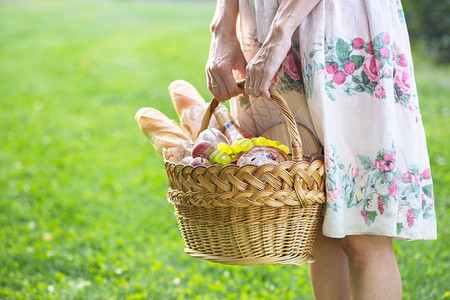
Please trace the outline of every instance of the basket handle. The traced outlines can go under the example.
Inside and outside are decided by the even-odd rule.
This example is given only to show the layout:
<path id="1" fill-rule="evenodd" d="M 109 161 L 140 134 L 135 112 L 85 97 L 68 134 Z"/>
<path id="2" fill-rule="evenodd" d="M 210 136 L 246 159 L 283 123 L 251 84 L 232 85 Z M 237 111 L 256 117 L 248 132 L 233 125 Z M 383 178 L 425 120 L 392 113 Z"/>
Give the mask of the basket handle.
<path id="1" fill-rule="evenodd" d="M 293 115 L 286 102 L 278 91 L 272 88 L 269 88 L 269 92 L 271 97 L 271 100 L 276 102 L 280 107 L 286 121 L 287 126 L 288 130 L 291 140 L 291 145 L 292 157 L 293 161 L 298 161 L 302 160 L 303 155 L 302 144 L 301 138 L 298 130 L 296 122 Z M 204 114 L 199 132 L 199 134 L 208 127 L 211 117 L 217 107 L 221 103 L 214 97 L 209 104 Z M 245 86 L 245 79 L 235 81 L 239 87 L 242 88 Z"/>

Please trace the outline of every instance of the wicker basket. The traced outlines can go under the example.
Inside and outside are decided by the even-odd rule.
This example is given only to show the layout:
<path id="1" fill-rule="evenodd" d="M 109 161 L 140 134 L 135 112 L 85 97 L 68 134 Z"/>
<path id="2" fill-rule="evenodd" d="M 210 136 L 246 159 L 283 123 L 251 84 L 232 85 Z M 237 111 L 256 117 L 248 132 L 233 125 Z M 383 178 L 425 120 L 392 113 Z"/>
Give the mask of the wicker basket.
<path id="1" fill-rule="evenodd" d="M 168 200 L 174 207 L 180 230 L 186 246 L 185 252 L 194 257 L 225 264 L 246 265 L 300 265 L 314 260 L 311 254 L 311 249 L 322 219 L 325 200 L 324 187 L 324 166 L 322 161 L 316 160 L 311 163 L 303 159 L 300 136 L 294 119 L 286 103 L 278 92 L 271 90 L 272 99 L 278 103 L 285 117 L 292 143 L 291 147 L 293 160 L 274 165 L 247 165 L 240 167 L 233 165 L 219 166 L 215 165 L 207 167 L 179 165 L 166 161 L 165 166 L 169 183 Z M 201 130 L 206 128 L 212 113 L 218 103 L 214 98 L 205 114 Z M 237 82 L 242 86 L 244 82 Z"/>

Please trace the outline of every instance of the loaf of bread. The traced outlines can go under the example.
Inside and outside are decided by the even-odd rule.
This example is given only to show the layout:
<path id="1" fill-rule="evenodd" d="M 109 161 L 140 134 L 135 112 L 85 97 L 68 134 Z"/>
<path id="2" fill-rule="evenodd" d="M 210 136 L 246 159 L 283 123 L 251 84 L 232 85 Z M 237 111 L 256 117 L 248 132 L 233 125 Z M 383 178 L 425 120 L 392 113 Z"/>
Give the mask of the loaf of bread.
<path id="1" fill-rule="evenodd" d="M 266 164 L 277 164 L 286 161 L 290 160 L 289 156 L 283 151 L 277 148 L 270 146 L 259 146 L 255 145 L 252 149 L 248 151 L 243 153 L 237 161 L 237 166 L 242 166 L 248 164 L 253 164 L 258 166 Z"/>
<path id="2" fill-rule="evenodd" d="M 169 86 L 169 93 L 174 107 L 176 111 L 178 116 L 181 116 L 185 109 L 194 106 L 200 106 L 206 103 L 203 98 L 196 89 L 195 87 L 186 81 L 182 80 L 174 80 Z"/>
<path id="3" fill-rule="evenodd" d="M 175 80 L 169 86 L 169 92 L 174 107 L 180 120 L 180 126 L 191 140 L 195 141 L 197 138 L 203 117 L 208 105 L 193 85 L 183 80 Z M 208 128 L 212 128 L 221 129 L 221 127 L 214 116 L 212 116 Z"/>
<path id="4" fill-rule="evenodd" d="M 164 148 L 168 149 L 177 147 L 180 144 L 190 141 L 189 137 L 184 133 L 175 121 L 170 119 L 161 112 L 153 108 L 141 108 L 136 112 L 135 118 L 143 133 L 147 136 L 159 154 L 163 156 L 163 150 Z"/>

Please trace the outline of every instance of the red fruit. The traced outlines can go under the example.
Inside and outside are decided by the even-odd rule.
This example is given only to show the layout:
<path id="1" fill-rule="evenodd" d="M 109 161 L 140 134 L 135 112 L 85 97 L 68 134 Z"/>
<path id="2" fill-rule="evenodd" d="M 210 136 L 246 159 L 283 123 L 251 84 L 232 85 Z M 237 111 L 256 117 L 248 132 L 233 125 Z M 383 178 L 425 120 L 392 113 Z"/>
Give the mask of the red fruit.
<path id="1" fill-rule="evenodd" d="M 345 72 L 349 75 L 352 75 L 354 73 L 355 69 L 355 64 L 354 62 L 350 62 L 346 64 L 345 64 L 343 68 Z"/>
<path id="2" fill-rule="evenodd" d="M 192 157 L 196 158 L 197 157 L 205 158 L 209 158 L 210 154 L 216 150 L 211 144 L 210 142 L 206 141 L 201 141 L 194 145 L 194 146 L 192 150 Z"/>
<path id="3" fill-rule="evenodd" d="M 326 72 L 329 74 L 334 74 L 338 71 L 339 67 L 339 66 L 334 63 L 329 63 L 326 68 Z"/>
<path id="4" fill-rule="evenodd" d="M 344 83 L 346 80 L 346 76 L 344 72 L 340 71 L 339 71 L 335 73 L 333 77 L 333 81 L 337 84 L 335 85 L 340 85 Z"/>
<path id="5" fill-rule="evenodd" d="M 361 38 L 356 38 L 352 41 L 352 45 L 354 49 L 359 50 L 364 48 L 365 44 L 364 40 Z"/>

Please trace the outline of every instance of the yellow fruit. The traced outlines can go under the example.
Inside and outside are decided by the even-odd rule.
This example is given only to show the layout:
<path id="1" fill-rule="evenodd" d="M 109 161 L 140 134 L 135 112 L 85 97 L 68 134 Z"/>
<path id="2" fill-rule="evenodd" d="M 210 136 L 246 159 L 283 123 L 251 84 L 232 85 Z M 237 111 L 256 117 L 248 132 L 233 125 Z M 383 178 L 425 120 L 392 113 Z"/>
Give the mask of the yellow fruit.
<path id="1" fill-rule="evenodd" d="M 267 139 L 261 136 L 261 137 L 256 138 L 256 145 L 264 146 L 267 145 L 268 142 Z"/>
<path id="2" fill-rule="evenodd" d="M 290 151 L 289 147 L 283 144 L 282 144 L 278 146 L 278 150 L 279 149 L 283 151 L 287 154 L 291 153 L 290 152 Z"/>
<path id="3" fill-rule="evenodd" d="M 269 140 L 267 140 L 267 145 L 269 146 L 276 147 L 274 148 L 278 147 L 278 146 L 275 141 Z"/>
<path id="4" fill-rule="evenodd" d="M 219 151 L 229 154 L 231 154 L 233 152 L 231 146 L 229 144 L 222 142 L 217 145 Z"/>
<path id="5" fill-rule="evenodd" d="M 240 152 L 239 149 L 239 141 L 235 141 L 231 146 L 232 152 L 236 154 Z"/>
<path id="6" fill-rule="evenodd" d="M 219 150 L 215 150 L 213 153 L 212 152 L 208 158 L 209 161 L 213 163 L 215 162 L 215 158 L 220 152 Z"/>
<path id="7" fill-rule="evenodd" d="M 238 144 L 237 149 L 238 147 L 239 152 L 249 151 L 253 146 L 253 142 L 251 140 L 247 139 L 241 139 Z"/>
<path id="8" fill-rule="evenodd" d="M 215 161 L 219 164 L 222 165 L 226 165 L 230 163 L 232 159 L 227 153 L 221 152 L 215 157 Z"/>

